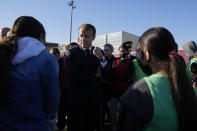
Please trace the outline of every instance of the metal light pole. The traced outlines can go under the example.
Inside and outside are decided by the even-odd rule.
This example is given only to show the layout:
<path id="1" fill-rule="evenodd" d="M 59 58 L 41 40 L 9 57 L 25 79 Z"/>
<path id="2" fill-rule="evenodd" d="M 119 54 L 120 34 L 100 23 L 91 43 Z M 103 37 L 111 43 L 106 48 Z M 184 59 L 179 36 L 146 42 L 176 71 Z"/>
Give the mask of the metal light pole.
<path id="1" fill-rule="evenodd" d="M 71 19 L 70 23 L 71 21 L 70 28 L 70 44 L 71 44 L 72 30 L 72 19 L 73 9 L 77 7 L 75 6 L 74 5 L 74 0 L 72 0 L 69 2 L 69 6 L 71 6 Z"/>

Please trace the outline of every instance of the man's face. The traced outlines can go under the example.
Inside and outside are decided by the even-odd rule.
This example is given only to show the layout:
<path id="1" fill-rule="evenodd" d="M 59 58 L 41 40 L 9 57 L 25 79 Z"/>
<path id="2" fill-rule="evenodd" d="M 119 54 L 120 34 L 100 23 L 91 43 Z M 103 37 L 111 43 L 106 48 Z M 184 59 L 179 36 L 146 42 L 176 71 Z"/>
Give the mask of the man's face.
<path id="1" fill-rule="evenodd" d="M 131 52 L 131 48 L 128 48 L 128 52 L 130 53 Z"/>
<path id="2" fill-rule="evenodd" d="M 194 58 L 196 58 L 197 60 L 197 52 L 194 53 Z"/>
<path id="3" fill-rule="evenodd" d="M 85 30 L 82 28 L 80 29 L 79 30 L 79 39 L 78 40 L 80 45 L 84 48 L 88 48 L 92 45 L 92 41 L 95 39 L 95 35 L 94 37 L 93 32 L 91 29 L 87 30 Z"/>
<path id="4" fill-rule="evenodd" d="M 197 79 L 197 74 L 192 73 L 191 72 L 192 80 L 196 81 Z"/>
<path id="5" fill-rule="evenodd" d="M 120 48 L 119 50 L 120 54 L 120 57 L 125 59 L 128 58 L 128 50 L 127 52 L 124 48 Z"/>
<path id="6" fill-rule="evenodd" d="M 110 58 L 111 57 L 113 52 L 110 47 L 105 46 L 104 48 L 104 52 L 105 56 Z"/>

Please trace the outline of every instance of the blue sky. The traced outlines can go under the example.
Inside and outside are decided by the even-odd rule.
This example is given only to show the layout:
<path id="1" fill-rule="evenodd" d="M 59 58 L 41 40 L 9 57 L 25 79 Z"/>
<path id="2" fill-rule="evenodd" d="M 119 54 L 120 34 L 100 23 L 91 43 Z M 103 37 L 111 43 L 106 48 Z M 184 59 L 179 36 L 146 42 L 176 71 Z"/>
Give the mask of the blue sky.
<path id="1" fill-rule="evenodd" d="M 82 24 L 86 23 L 90 23 L 94 25 L 97 29 L 97 35 L 108 33 L 121 31 L 125 31 L 139 36 L 150 27 L 161 26 L 165 27 L 172 33 L 180 48 L 182 48 L 182 44 L 188 41 L 192 40 L 197 42 L 197 0 L 130 0 L 75 0 L 76 7 L 73 12 L 73 22 L 72 39 L 77 39 L 78 35 L 78 27 Z M 56 42 L 60 43 L 64 42 L 69 41 L 70 23 L 70 12 L 71 8 L 66 4 L 71 0 L 1 0 L 0 9 L 0 28 L 6 26 L 11 27 L 15 19 L 20 16 L 25 15 L 32 16 L 39 20 L 43 24 L 45 28 L 47 33 L 46 37 L 48 42 Z"/>

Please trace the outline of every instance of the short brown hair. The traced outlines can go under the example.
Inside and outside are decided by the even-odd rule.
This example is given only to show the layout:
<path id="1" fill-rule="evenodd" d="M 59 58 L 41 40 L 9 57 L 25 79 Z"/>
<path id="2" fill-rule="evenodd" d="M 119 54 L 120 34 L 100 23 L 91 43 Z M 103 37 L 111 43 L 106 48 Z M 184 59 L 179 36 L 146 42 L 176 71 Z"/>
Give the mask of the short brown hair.
<path id="1" fill-rule="evenodd" d="M 93 32 L 93 36 L 97 35 L 96 34 L 96 29 L 93 25 L 89 24 L 83 24 L 79 27 L 79 31 L 81 29 L 87 30 L 91 29 Z"/>

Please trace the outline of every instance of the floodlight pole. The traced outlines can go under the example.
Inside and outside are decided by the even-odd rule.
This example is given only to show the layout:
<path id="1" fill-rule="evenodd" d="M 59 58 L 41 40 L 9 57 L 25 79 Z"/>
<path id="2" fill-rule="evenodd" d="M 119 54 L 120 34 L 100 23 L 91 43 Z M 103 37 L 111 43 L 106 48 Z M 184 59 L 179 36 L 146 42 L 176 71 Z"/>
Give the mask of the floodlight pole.
<path id="1" fill-rule="evenodd" d="M 70 43 L 71 45 L 72 33 L 72 21 L 73 9 L 77 7 L 75 6 L 74 5 L 74 0 L 72 0 L 69 2 L 69 6 L 71 6 L 71 14 L 70 27 Z"/>

